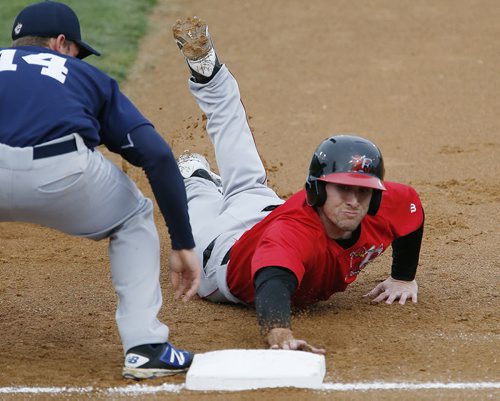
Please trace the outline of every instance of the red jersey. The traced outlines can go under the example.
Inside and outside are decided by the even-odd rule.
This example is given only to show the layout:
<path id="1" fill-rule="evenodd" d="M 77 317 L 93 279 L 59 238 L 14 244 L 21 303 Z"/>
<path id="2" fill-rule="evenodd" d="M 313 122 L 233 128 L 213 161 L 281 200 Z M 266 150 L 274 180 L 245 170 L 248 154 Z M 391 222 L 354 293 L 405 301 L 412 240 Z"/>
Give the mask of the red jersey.
<path id="1" fill-rule="evenodd" d="M 360 236 L 354 245 L 346 249 L 328 237 L 317 212 L 307 204 L 305 189 L 298 192 L 244 234 L 233 246 L 227 272 L 227 283 L 232 294 L 247 303 L 253 303 L 255 294 L 254 283 L 254 276 L 259 269 L 270 266 L 277 266 L 290 269 L 297 278 L 298 286 L 292 298 L 293 305 L 305 305 L 328 299 L 335 292 L 344 291 L 348 285 L 354 281 L 361 270 L 389 247 L 394 239 L 408 234 L 418 229 L 423 223 L 423 210 L 418 195 L 412 187 L 402 184 L 390 182 L 384 182 L 386 189 L 383 193 L 380 208 L 375 216 L 366 215 L 361 224 Z"/>

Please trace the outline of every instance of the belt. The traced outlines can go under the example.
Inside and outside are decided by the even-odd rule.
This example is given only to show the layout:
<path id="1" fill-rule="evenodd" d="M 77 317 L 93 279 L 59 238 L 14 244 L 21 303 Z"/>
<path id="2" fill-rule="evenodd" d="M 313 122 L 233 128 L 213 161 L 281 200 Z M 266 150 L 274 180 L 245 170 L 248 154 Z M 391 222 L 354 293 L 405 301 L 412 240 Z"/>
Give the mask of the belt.
<path id="1" fill-rule="evenodd" d="M 215 243 L 218 237 L 216 237 L 205 249 L 203 252 L 203 269 L 205 270 L 207 264 L 209 259 L 210 259 L 212 252 L 215 246 Z M 226 252 L 226 253 L 221 262 L 221 266 L 224 265 L 229 262 L 230 258 L 230 254 L 232 247 Z M 266 207 L 260 212 L 265 212 L 272 211 L 280 206 L 281 205 L 270 205 Z"/>
<path id="2" fill-rule="evenodd" d="M 216 237 L 207 247 L 203 252 L 203 269 L 205 270 L 207 263 L 210 258 L 215 245 L 216 239 L 219 237 Z M 226 253 L 221 262 L 221 266 L 227 264 L 230 258 L 230 252 L 232 248 L 232 246 Z"/>
<path id="3" fill-rule="evenodd" d="M 281 205 L 270 205 L 266 207 L 260 212 L 265 212 L 272 211 L 280 206 Z"/>
<path id="4" fill-rule="evenodd" d="M 68 140 L 63 142 L 54 143 L 46 145 L 36 146 L 33 149 L 33 159 L 40 159 L 60 155 L 72 152 L 77 150 L 76 142 L 74 137 Z"/>

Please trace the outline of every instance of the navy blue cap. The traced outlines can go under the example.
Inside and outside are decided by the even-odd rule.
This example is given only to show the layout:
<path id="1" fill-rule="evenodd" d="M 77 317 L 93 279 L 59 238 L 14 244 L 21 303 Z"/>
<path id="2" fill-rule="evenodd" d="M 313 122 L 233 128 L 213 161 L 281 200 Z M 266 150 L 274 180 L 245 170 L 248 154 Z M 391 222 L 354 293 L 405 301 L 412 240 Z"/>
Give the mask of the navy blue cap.
<path id="1" fill-rule="evenodd" d="M 77 57 L 82 59 L 92 54 L 99 56 L 100 53 L 81 40 L 80 24 L 77 15 L 70 7 L 65 4 L 47 0 L 30 5 L 25 8 L 19 13 L 14 22 L 11 36 L 13 40 L 27 36 L 52 37 L 56 37 L 60 34 L 64 34 L 67 40 L 73 41 L 79 45 L 80 51 Z"/>

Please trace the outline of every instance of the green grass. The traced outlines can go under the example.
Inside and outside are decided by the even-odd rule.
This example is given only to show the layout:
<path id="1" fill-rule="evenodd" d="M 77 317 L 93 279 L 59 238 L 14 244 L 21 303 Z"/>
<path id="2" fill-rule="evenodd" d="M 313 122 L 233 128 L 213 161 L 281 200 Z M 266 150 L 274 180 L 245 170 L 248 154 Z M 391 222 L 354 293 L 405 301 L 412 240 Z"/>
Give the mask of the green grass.
<path id="1" fill-rule="evenodd" d="M 157 0 L 65 0 L 64 2 L 75 11 L 79 18 L 83 40 L 95 49 L 101 52 L 101 57 L 89 56 L 84 60 L 101 69 L 122 83 L 126 79 L 129 68 L 135 60 L 139 41 L 143 35 L 147 32 L 148 16 Z M 11 31 L 15 16 L 26 6 L 37 1 L 35 0 L 9 0 L 1 2 L 0 11 L 0 47 L 11 47 Z"/>

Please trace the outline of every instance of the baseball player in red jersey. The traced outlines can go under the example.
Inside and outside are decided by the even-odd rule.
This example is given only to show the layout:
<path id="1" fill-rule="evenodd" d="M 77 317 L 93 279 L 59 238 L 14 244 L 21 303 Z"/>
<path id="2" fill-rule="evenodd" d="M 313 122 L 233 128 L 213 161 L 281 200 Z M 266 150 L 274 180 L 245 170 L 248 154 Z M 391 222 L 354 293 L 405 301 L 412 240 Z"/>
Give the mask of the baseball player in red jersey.
<path id="1" fill-rule="evenodd" d="M 305 187 L 285 202 L 266 185 L 266 174 L 249 128 L 236 81 L 224 64 L 220 64 L 205 22 L 195 17 L 176 22 L 173 29 L 174 37 L 185 58 L 191 73 L 189 88 L 208 119 L 207 130 L 214 147 L 220 177 L 212 172 L 206 159 L 198 154 L 184 154 L 177 160 L 188 194 L 189 212 L 199 260 L 203 267 L 202 280 L 198 294 L 209 301 L 241 303 L 255 306 L 261 331 L 270 347 L 324 353 L 322 349 L 294 337 L 291 327 L 291 305 L 303 306 L 327 299 L 335 292 L 343 291 L 367 265 L 391 246 L 393 256 L 390 276 L 366 295 L 376 302 L 384 301 L 390 305 L 397 300 L 403 305 L 408 299 L 417 302 L 418 287 L 415 278 L 423 232 L 424 214 L 417 192 L 407 185 L 384 181 L 384 164 L 380 150 L 367 139 L 352 135 L 338 135 L 325 139 L 315 151 L 311 161 Z"/>

